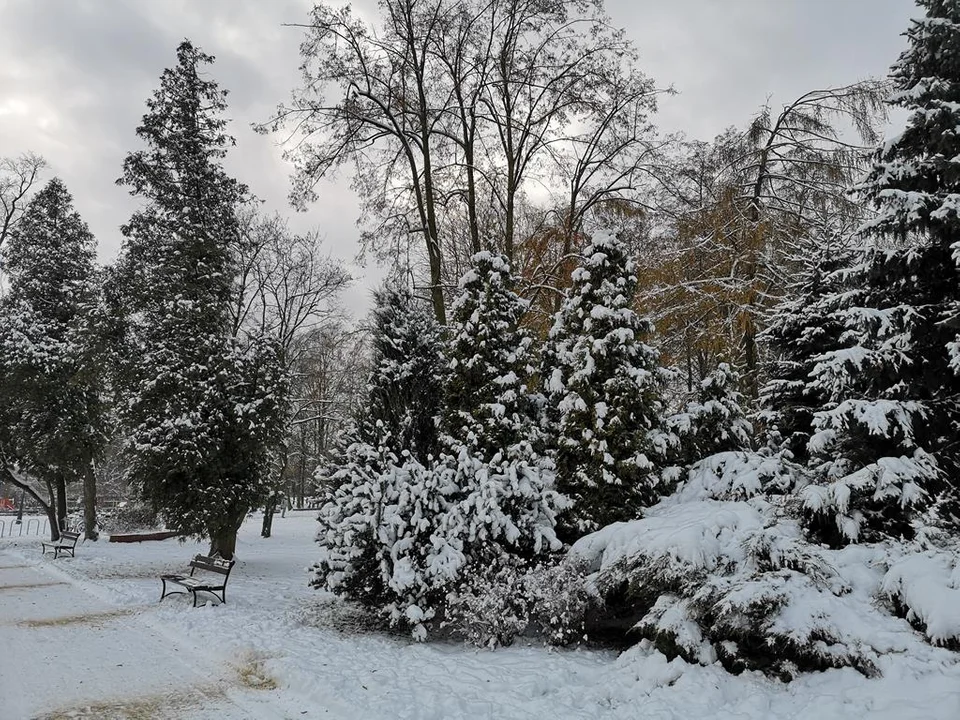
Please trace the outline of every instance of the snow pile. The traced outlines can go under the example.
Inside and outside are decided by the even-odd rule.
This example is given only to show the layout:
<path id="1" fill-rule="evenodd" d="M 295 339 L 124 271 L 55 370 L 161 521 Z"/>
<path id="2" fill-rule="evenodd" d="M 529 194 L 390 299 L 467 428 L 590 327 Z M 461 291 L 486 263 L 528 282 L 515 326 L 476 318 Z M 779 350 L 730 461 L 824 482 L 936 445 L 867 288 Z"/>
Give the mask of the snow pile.
<path id="1" fill-rule="evenodd" d="M 932 643 L 956 650 L 960 649 L 960 557 L 955 547 L 952 551 L 930 549 L 908 555 L 894 562 L 882 580 L 881 591 L 894 602 L 896 608 L 904 613 L 908 621 L 922 629 Z"/>
<path id="2" fill-rule="evenodd" d="M 758 498 L 748 501 L 702 499 L 678 503 L 675 497 L 652 508 L 644 519 L 611 525 L 575 543 L 570 557 L 585 564 L 600 595 L 619 607 L 608 607 L 606 612 L 633 618 L 632 633 L 651 642 L 667 656 L 707 665 L 717 662 L 733 673 L 751 669 L 790 679 L 799 671 L 849 666 L 870 677 L 877 673 L 879 656 L 918 644 L 912 633 L 904 631 L 903 622 L 883 613 L 874 602 L 888 555 L 882 547 L 852 547 L 835 551 L 805 542 L 799 523 L 784 516 L 781 508 Z"/>

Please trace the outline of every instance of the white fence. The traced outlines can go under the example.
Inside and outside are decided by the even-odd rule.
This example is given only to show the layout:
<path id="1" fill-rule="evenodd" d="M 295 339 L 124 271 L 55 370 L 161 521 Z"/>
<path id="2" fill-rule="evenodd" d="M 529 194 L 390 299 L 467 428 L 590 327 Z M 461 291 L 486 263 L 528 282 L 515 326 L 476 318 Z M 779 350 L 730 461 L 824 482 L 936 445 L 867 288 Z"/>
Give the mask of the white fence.
<path id="1" fill-rule="evenodd" d="M 34 517 L 25 517 L 21 522 L 17 522 L 15 517 L 0 518 L 0 538 L 9 538 L 36 535 L 39 536 L 48 534 L 49 528 L 49 522 L 46 518 Z"/>

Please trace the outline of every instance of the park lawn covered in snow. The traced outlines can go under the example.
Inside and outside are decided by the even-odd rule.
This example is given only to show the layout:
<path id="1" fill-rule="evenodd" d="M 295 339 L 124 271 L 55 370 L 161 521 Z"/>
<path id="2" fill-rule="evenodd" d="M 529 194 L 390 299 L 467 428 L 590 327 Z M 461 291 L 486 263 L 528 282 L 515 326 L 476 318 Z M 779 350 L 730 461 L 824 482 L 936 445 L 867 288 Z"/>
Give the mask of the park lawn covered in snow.
<path id="1" fill-rule="evenodd" d="M 960 717 L 960 655 L 914 642 L 904 646 L 923 650 L 885 654 L 880 661 L 881 678 L 869 679 L 852 669 L 807 674 L 788 684 L 750 672 L 734 677 L 715 664 L 705 667 L 667 658 L 643 644 L 622 654 L 582 649 L 562 650 L 518 646 L 492 651 L 439 642 L 417 644 L 406 638 L 364 631 L 353 622 L 358 616 L 340 601 L 308 587 L 308 568 L 317 556 L 313 513 L 292 513 L 274 521 L 274 538 L 259 538 L 259 517 L 250 517 L 241 530 L 237 562 L 228 585 L 226 605 L 192 608 L 187 595 L 176 595 L 159 603 L 160 574 L 183 570 L 194 553 L 206 551 L 206 546 L 172 540 L 127 545 L 104 542 L 79 544 L 75 559 L 41 557 L 37 537 L 0 540 L 0 557 L 23 572 L 39 571 L 51 582 L 66 582 L 72 595 L 67 607 L 46 608 L 40 605 L 17 605 L 15 591 L 0 592 L 0 639 L 20 637 L 20 647 L 4 649 L 0 689 L 17 687 L 10 675 L 29 662 L 14 659 L 43 651 L 34 634 L 22 633 L 23 623 L 39 613 L 75 615 L 97 604 L 124 618 L 120 631 L 78 634 L 66 626 L 45 631 L 71 645 L 71 656 L 91 696 L 78 685 L 66 693 L 71 703 L 63 704 L 64 688 L 55 683 L 30 685 L 46 689 L 46 697 L 31 697 L 30 708 L 79 708 L 97 702 L 102 710 L 47 717 L 133 717 L 122 710 L 124 701 L 135 702 L 139 684 L 158 674 L 180 679 L 185 657 L 193 675 L 208 673 L 210 687 L 228 690 L 210 695 L 211 714 L 229 720 L 246 717 L 326 717 L 352 720 L 469 718 L 524 719 L 610 718 L 743 719 L 795 718 L 899 720 Z M 158 634 L 176 651 L 143 658 L 150 635 Z M 108 657 L 117 662 L 85 666 L 83 657 Z M 903 620 L 889 619 L 905 635 L 913 632 Z M 103 707 L 121 708 L 111 715 Z"/>

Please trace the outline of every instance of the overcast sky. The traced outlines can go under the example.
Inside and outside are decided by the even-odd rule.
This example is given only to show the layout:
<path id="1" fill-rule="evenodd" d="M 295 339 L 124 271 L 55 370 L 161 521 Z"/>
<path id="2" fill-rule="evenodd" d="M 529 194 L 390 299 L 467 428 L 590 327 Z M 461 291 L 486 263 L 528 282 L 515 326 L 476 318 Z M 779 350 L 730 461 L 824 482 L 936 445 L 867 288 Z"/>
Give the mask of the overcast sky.
<path id="1" fill-rule="evenodd" d="M 226 90 L 237 144 L 228 161 L 229 169 L 273 209 L 286 212 L 289 170 L 274 139 L 253 134 L 249 123 L 265 120 L 298 82 L 300 30 L 281 26 L 283 22 L 303 22 L 312 3 L 305 0 L 0 0 L 0 157 L 31 150 L 43 154 L 74 195 L 77 207 L 99 240 L 103 259 L 114 257 L 120 245 L 119 226 L 135 207 L 124 189 L 115 185 L 125 153 L 138 147 L 134 132 L 162 70 L 174 64 L 176 44 L 186 36 L 217 59 L 213 74 Z M 692 137 L 708 140 L 729 125 L 743 125 L 767 99 L 777 108 L 809 90 L 844 84 L 870 76 L 883 76 L 906 44 L 901 34 L 918 11 L 911 0 L 608 0 L 607 8 L 615 23 L 627 29 L 640 51 L 642 68 L 662 86 L 672 85 L 680 94 L 662 100 L 657 122 L 664 131 L 682 130 Z M 293 220 L 298 228 L 321 228 L 331 254 L 351 261 L 357 250 L 357 204 L 345 178 L 322 184 L 319 202 Z M 346 301 L 360 313 L 367 307 L 367 286 L 380 274 L 370 267 L 353 269 L 361 279 Z M 353 6 L 373 9 L 373 0 L 362 0 Z"/>

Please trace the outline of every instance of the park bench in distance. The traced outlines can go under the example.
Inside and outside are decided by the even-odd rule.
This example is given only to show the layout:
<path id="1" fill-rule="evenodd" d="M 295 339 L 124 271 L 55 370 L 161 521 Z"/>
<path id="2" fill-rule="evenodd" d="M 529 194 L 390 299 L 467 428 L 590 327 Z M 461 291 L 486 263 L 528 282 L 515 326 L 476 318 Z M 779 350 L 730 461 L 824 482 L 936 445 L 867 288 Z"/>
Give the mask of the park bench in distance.
<path id="1" fill-rule="evenodd" d="M 160 602 L 168 595 L 189 593 L 193 595 L 193 606 L 197 607 L 197 592 L 208 592 L 225 604 L 225 592 L 226 584 L 235 561 L 229 561 L 221 558 L 196 555 L 190 563 L 190 575 L 161 575 L 163 586 Z M 204 577 L 198 577 L 193 574 L 197 569 L 223 576 L 222 581 L 218 582 L 208 576 Z M 167 582 L 187 588 L 181 591 L 167 591 Z"/>
<path id="2" fill-rule="evenodd" d="M 80 532 L 62 531 L 60 535 L 60 539 L 56 541 L 42 541 L 42 554 L 46 553 L 48 548 L 52 549 L 54 554 L 54 559 L 57 558 L 60 552 L 69 552 L 72 557 L 75 557 L 75 548 L 77 541 L 80 536 Z"/>

